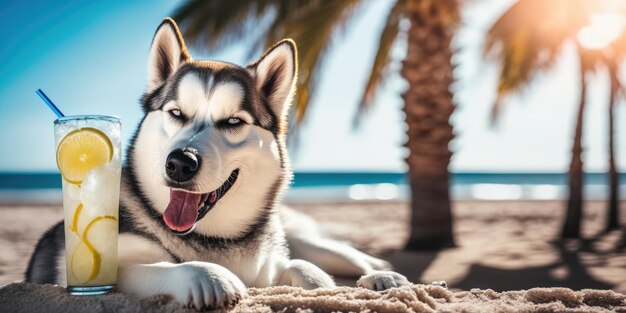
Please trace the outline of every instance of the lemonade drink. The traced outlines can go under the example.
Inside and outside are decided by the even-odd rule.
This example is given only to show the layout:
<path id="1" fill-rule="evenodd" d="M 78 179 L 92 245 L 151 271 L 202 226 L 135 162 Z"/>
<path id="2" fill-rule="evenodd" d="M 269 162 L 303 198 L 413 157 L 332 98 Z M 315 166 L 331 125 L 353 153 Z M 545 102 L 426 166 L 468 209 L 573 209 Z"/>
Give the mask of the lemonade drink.
<path id="1" fill-rule="evenodd" d="M 68 291 L 73 294 L 104 294 L 112 290 L 117 282 L 117 257 L 120 179 L 121 171 L 121 123 L 116 117 L 90 115 L 63 117 L 55 121 L 56 157 L 58 166 L 63 178 L 63 195 L 67 281 Z"/>

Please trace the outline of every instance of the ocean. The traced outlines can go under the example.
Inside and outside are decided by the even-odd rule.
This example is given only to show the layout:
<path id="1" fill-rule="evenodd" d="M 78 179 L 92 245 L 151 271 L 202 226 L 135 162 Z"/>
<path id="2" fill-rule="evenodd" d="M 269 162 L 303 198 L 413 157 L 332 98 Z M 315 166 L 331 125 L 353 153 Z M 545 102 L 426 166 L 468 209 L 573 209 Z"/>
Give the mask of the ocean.
<path id="1" fill-rule="evenodd" d="M 291 187 L 285 197 L 290 201 L 360 201 L 383 200 L 407 200 L 410 194 L 406 174 L 398 172 L 296 172 Z M 567 195 L 567 175 L 563 173 L 486 173 L 456 172 L 451 174 L 451 194 L 454 199 L 465 200 L 545 200 L 564 199 Z M 17 173 L 5 172 L 0 174 L 0 203 L 39 202 L 57 202 L 61 200 L 61 176 L 57 173 Z M 585 192 L 587 199 L 601 200 L 606 199 L 608 191 L 607 184 L 608 179 L 606 173 L 587 173 L 585 177 Z M 626 173 L 621 173 L 620 178 L 620 193 L 626 195 Z"/>

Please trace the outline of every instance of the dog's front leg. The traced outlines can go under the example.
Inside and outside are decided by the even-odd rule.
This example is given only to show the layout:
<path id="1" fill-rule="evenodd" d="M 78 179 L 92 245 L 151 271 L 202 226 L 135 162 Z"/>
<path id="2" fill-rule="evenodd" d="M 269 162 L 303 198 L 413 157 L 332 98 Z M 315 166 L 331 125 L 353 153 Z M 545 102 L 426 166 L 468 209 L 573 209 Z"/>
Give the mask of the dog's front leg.
<path id="1" fill-rule="evenodd" d="M 303 260 L 288 260 L 283 264 L 282 273 L 279 273 L 279 285 L 287 285 L 296 287 L 300 287 L 304 289 L 329 288 L 335 287 L 335 284 L 333 280 L 329 275 L 313 264 Z"/>
<path id="2" fill-rule="evenodd" d="M 177 264 L 163 262 L 151 264 L 142 264 L 126 266 L 119 269 L 118 280 L 118 287 L 122 292 L 144 297 L 159 294 L 168 294 L 181 303 L 196 309 L 220 309 L 234 306 L 246 293 L 246 287 L 237 276 L 227 269 L 217 264 L 196 261 Z"/>

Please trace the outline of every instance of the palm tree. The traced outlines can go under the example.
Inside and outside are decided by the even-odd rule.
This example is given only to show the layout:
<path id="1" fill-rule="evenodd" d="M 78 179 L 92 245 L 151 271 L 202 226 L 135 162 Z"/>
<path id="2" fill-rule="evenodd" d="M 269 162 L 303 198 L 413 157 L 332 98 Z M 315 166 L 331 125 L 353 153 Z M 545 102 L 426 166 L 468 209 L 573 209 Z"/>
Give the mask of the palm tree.
<path id="1" fill-rule="evenodd" d="M 626 46 L 622 46 L 620 42 L 616 41 L 601 49 L 596 49 L 582 48 L 581 52 L 586 60 L 586 72 L 596 72 L 601 67 L 605 68 L 609 77 L 608 122 L 608 163 L 609 193 L 606 232 L 619 227 L 619 176 L 616 165 L 615 158 L 615 116 L 614 111 L 616 105 L 622 96 L 623 87 L 618 78 L 620 68 L 618 64 L 621 59 L 623 54 L 626 54 Z M 580 215 L 576 218 L 580 219 Z M 626 40 L 625 38 L 619 40 Z"/>
<path id="2" fill-rule="evenodd" d="M 610 78 L 609 113 L 609 206 L 607 224 L 607 230 L 619 227 L 619 206 L 618 195 L 619 177 L 616 167 L 614 153 L 614 109 L 622 90 L 622 86 L 617 78 L 619 68 L 618 63 L 626 54 L 626 32 L 602 49 L 584 47 L 576 40 L 576 36 L 589 22 L 593 14 L 600 13 L 607 3 L 585 0 L 520 0 L 504 13 L 490 29 L 485 46 L 485 53 L 494 52 L 496 58 L 502 65 L 498 90 L 498 97 L 491 116 L 496 117 L 503 97 L 527 85 L 537 72 L 551 68 L 560 49 L 565 43 L 573 41 L 576 45 L 579 59 L 580 75 L 580 94 L 569 173 L 569 195 L 566 216 L 562 232 L 562 238 L 579 238 L 583 200 L 583 181 L 582 140 L 587 83 L 587 75 L 597 70 L 599 66 L 606 66 Z"/>
<path id="3" fill-rule="evenodd" d="M 379 38 L 380 43 L 363 93 L 360 110 L 367 108 L 373 103 L 377 88 L 384 79 L 390 61 L 390 52 L 401 30 L 398 23 L 407 18 L 411 25 L 408 31 L 408 49 L 401 73 L 409 83 L 409 88 L 403 95 L 408 137 L 409 156 L 405 159 L 408 165 L 412 196 L 411 235 L 406 247 L 410 249 L 430 249 L 453 245 L 452 220 L 449 193 L 449 178 L 448 167 L 451 155 L 448 145 L 454 134 L 448 120 L 454 109 L 450 87 L 452 80 L 452 71 L 450 42 L 459 18 L 459 5 L 456 0 L 396 0 L 387 15 L 386 22 Z M 292 37 L 298 45 L 299 53 L 300 75 L 298 82 L 298 93 L 295 99 L 295 118 L 299 123 L 305 116 L 310 98 L 314 95 L 321 74 L 320 70 L 331 42 L 348 23 L 356 11 L 368 3 L 358 0 L 287 0 L 219 1 L 189 0 L 174 13 L 174 18 L 179 22 L 185 36 L 198 44 L 216 48 L 247 35 L 257 42 L 252 51 L 258 51 L 285 37 Z"/>
<path id="4" fill-rule="evenodd" d="M 583 0 L 520 0 L 510 7 L 495 23 L 489 30 L 485 44 L 485 55 L 492 54 L 501 65 L 497 100 L 493 107 L 492 118 L 496 117 L 504 97 L 525 87 L 538 72 L 548 70 L 553 66 L 562 47 L 569 42 L 575 41 L 577 33 L 589 21 L 588 4 Z M 562 232 L 563 238 L 575 238 L 580 236 L 580 226 L 583 198 L 583 181 L 582 140 L 587 84 L 587 75 L 593 68 L 593 58 L 581 45 L 577 44 L 578 58 L 580 73 L 580 95 L 568 178 L 569 194 L 566 217 Z"/>
<path id="5" fill-rule="evenodd" d="M 618 197 L 619 189 L 619 176 L 616 165 L 615 158 L 615 142 L 614 138 L 615 118 L 615 107 L 618 101 L 618 94 L 622 91 L 621 85 L 618 79 L 618 67 L 615 60 L 608 59 L 607 62 L 610 79 L 610 87 L 609 114 L 609 145 L 608 149 L 609 155 L 609 194 L 608 213 L 606 229 L 607 231 L 619 228 L 619 201 Z"/>
<path id="6" fill-rule="evenodd" d="M 618 78 L 618 74 L 620 70 L 619 63 L 623 60 L 626 55 L 626 29 L 623 29 L 620 36 L 605 50 L 605 61 L 610 79 L 610 96 L 608 109 L 609 121 L 609 145 L 608 149 L 609 157 L 609 194 L 608 211 L 606 231 L 610 231 L 619 227 L 619 214 L 620 210 L 619 195 L 619 176 L 616 164 L 615 151 L 615 108 L 619 100 L 623 99 L 623 86 Z"/>

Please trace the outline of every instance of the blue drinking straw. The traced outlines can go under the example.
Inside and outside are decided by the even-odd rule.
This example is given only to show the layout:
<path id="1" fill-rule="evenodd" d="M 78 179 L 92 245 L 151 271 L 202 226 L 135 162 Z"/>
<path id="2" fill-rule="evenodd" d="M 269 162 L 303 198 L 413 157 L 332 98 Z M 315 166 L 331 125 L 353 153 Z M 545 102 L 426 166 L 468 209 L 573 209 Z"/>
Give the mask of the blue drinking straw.
<path id="1" fill-rule="evenodd" d="M 57 116 L 59 118 L 65 117 L 65 116 L 59 109 L 47 96 L 41 89 L 37 89 L 39 90 L 36 90 L 36 93 L 47 105 Z"/>

